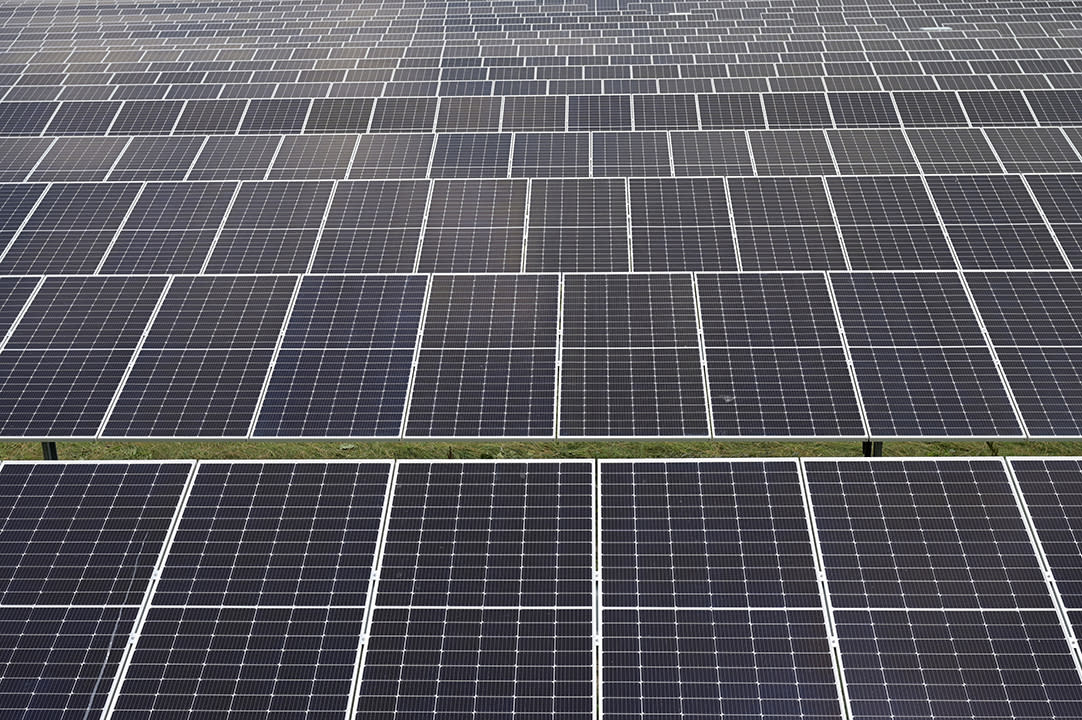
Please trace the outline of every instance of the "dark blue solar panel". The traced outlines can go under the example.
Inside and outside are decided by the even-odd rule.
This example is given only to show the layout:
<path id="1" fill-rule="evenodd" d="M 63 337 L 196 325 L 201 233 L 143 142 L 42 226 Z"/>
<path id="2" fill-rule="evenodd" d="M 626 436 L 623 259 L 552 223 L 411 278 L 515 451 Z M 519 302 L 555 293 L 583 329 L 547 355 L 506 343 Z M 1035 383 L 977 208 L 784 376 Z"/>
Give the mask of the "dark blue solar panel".
<path id="1" fill-rule="evenodd" d="M 5 336 L 21 312 L 34 289 L 38 283 L 38 278 L 28 277 L 0 277 L 0 337 Z"/>
<path id="2" fill-rule="evenodd" d="M 47 349 L 134 349 L 140 340 L 166 284 L 165 277 L 55 277 L 46 279 L 13 332 L 6 346 L 6 350 Z"/>
<path id="3" fill-rule="evenodd" d="M 284 336 L 283 347 L 294 349 L 337 348 L 367 349 L 386 348 L 414 348 L 426 286 L 426 277 L 415 276 L 310 276 L 303 279 Z"/>
<path id="4" fill-rule="evenodd" d="M 369 276 L 363 277 L 313 276 L 303 279 L 254 432 L 258 435 L 297 436 L 397 436 L 400 431 L 415 343 L 427 281 L 421 276 Z"/>
<path id="5" fill-rule="evenodd" d="M 1072 718 L 1082 712 L 1082 683 L 1056 614 L 1050 611 L 932 610 L 874 609 L 837 611 L 835 616 L 846 683 L 854 717 L 1049 718 Z"/>
<path id="6" fill-rule="evenodd" d="M 55 350 L 0 351 L 0 436 L 39 438 L 74 437 L 91 437 L 95 436 L 128 366 L 132 353 L 131 349 L 113 350 Z"/>
<path id="7" fill-rule="evenodd" d="M 0 687 L 0 713 L 13 720 L 47 717 L 59 720 L 83 720 L 88 717 L 95 717 L 104 709 L 132 629 L 138 608 L 128 607 L 0 607 Z"/>
<path id="8" fill-rule="evenodd" d="M 287 276 L 208 276 L 204 277 L 178 277 L 172 284 L 149 332 L 145 343 L 147 348 L 204 348 L 275 347 L 292 296 L 297 284 L 296 278 Z"/>
<path id="9" fill-rule="evenodd" d="M 476 462 L 403 463 L 399 464 L 376 602 L 382 606 L 472 606 L 589 607 L 592 603 L 592 513 L 593 475 L 591 463 L 570 461 L 555 463 Z"/>
<path id="10" fill-rule="evenodd" d="M 809 461 L 805 464 L 832 604 L 836 608 L 1014 609 L 1051 608 L 1052 601 L 1002 463 L 996 460 L 914 461 Z"/>
<path id="11" fill-rule="evenodd" d="M 391 463 L 310 463 L 202 463 L 154 596 L 154 605 L 259 606 L 364 606 L 376 548 L 377 535 Z"/>
<path id="12" fill-rule="evenodd" d="M 1042 549 L 1054 575 L 1056 585 L 1066 607 L 1072 610 L 1082 610 L 1082 495 L 1079 491 L 1079 482 L 1082 477 L 1082 462 L 1072 458 L 1025 459 L 1019 458 L 1011 461 L 1011 465 L 1020 485 L 1025 503 L 1033 520 Z"/>
<path id="13" fill-rule="evenodd" d="M 343 717 L 350 698 L 350 690 L 363 623 L 363 611 L 359 608 L 152 608 L 142 629 L 111 717 L 124 719 L 221 717 L 230 718 L 294 716 L 320 720 Z"/>
<path id="14" fill-rule="evenodd" d="M 376 608 L 359 688 L 358 717 L 408 718 L 501 716 L 505 717 L 589 719 L 595 717 L 593 679 L 594 675 L 591 611 L 587 609 L 508 609 Z"/>
<path id="15" fill-rule="evenodd" d="M 682 717 L 786 718 L 842 719 L 843 714 L 822 611 L 772 609 L 732 610 L 680 609 L 604 610 L 601 684 L 603 717 L 610 720 L 629 720 L 647 717 L 669 718 Z"/>
<path id="16" fill-rule="evenodd" d="M 249 348 L 217 349 L 146 349 L 137 357 L 102 431 L 105 437 L 245 437 L 248 433 L 273 355 L 273 349 Z"/>
<path id="17" fill-rule="evenodd" d="M 190 463 L 71 463 L 5 464 L 0 470 L 0 547 L 0 604 L 20 604 L 69 605 L 141 604 L 191 469 Z"/>
<path id="18" fill-rule="evenodd" d="M 407 436 L 552 436 L 554 417 L 559 281 L 555 275 L 495 276 L 433 276 L 406 431 Z"/>
<path id="19" fill-rule="evenodd" d="M 602 600 L 605 607 L 821 607 L 821 602 L 797 467 L 793 462 L 605 462 L 601 466 Z"/>

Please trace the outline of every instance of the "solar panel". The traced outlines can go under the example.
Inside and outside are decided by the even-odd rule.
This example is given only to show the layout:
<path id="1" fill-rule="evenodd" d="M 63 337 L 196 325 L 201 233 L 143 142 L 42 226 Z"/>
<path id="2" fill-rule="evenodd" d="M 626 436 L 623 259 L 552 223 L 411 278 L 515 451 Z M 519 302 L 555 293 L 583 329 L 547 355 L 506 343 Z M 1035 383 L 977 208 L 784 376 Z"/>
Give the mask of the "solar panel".
<path id="1" fill-rule="evenodd" d="M 827 130 L 827 139 L 841 175 L 889 175 L 914 174 L 918 172 L 917 163 L 903 133 L 899 130 L 886 128 L 852 129 Z"/>
<path id="2" fill-rule="evenodd" d="M 104 180 L 129 142 L 129 138 L 99 137 L 60 137 L 42 158 L 27 179 L 38 182 L 83 182 Z"/>
<path id="3" fill-rule="evenodd" d="M 602 687 L 602 708 L 605 718 L 667 717 L 678 708 L 684 716 L 843 718 L 821 611 L 790 609 L 630 609 L 605 611 Z"/>
<path id="4" fill-rule="evenodd" d="M 24 221 L 19 232 L 0 258 L 0 271 L 9 274 L 48 273 L 92 273 L 104 255 L 115 232 L 122 223 L 128 210 L 138 195 L 140 188 L 137 184 L 110 183 L 106 184 L 58 183 L 50 186 L 31 213 Z"/>
<path id="5" fill-rule="evenodd" d="M 107 273 L 195 273 L 200 271 L 212 246 L 217 231 L 237 190 L 235 183 L 157 183 L 148 185 L 134 205 L 101 266 L 101 271 Z"/>
<path id="6" fill-rule="evenodd" d="M 5 350 L 50 349 L 135 349 L 167 283 L 164 277 L 132 277 L 109 278 L 87 277 L 57 277 L 45 279 L 8 339 Z"/>
<path id="7" fill-rule="evenodd" d="M 1053 604 L 1001 462 L 977 459 L 933 462 L 894 460 L 877 462 L 805 461 L 805 465 L 831 599 L 835 609 L 882 608 L 942 610 L 1007 610 L 1050 609 Z"/>
<path id="8" fill-rule="evenodd" d="M 38 283 L 37 278 L 19 277 L 0 277 L 0 334 L 6 337 L 7 333 L 18 318 L 26 302 L 30 297 Z"/>
<path id="9" fill-rule="evenodd" d="M 629 186 L 633 265 L 640 271 L 660 271 L 699 270 L 724 267 L 735 270 L 736 255 L 729 223 L 725 184 L 723 178 L 673 179 L 630 179 Z"/>
<path id="10" fill-rule="evenodd" d="M 702 132 L 669 132 L 674 173 L 677 176 L 704 176 L 749 175 L 754 173 L 750 152 L 745 133 L 734 131 L 706 131 Z"/>
<path id="11" fill-rule="evenodd" d="M 604 179 L 563 179 L 559 180 L 539 180 L 532 182 L 529 197 L 530 223 L 526 241 L 526 270 L 535 272 L 572 271 L 617 271 L 629 269 L 627 200 L 625 184 L 622 180 Z"/>
<path id="12" fill-rule="evenodd" d="M 563 365 L 561 391 L 560 434 L 567 436 L 678 435 L 704 435 L 708 433 L 691 277 L 687 275 L 570 275 L 565 278 L 563 306 Z"/>
<path id="13" fill-rule="evenodd" d="M 153 598 L 155 606 L 303 606 L 363 607 L 376 549 L 377 535 L 390 468 L 387 462 L 353 463 L 218 463 L 201 463 Z"/>
<path id="14" fill-rule="evenodd" d="M 559 281 L 555 275 L 458 276 L 434 276 L 410 401 L 410 410 L 404 433 L 411 436 L 552 436 L 554 420 Z"/>
<path id="15" fill-rule="evenodd" d="M 103 710 L 135 620 L 137 607 L 0 607 L 0 647 L 4 660 L 0 665 L 0 672 L 5 688 L 0 695 L 0 711 L 12 718 L 46 716 L 63 720 L 75 720 L 96 715 Z"/>
<path id="16" fill-rule="evenodd" d="M 655 607 L 671 608 L 736 607 L 762 607 L 819 608 L 821 603 L 796 466 L 792 462 L 607 462 L 601 464 L 602 601 L 606 608 Z"/>
<path id="17" fill-rule="evenodd" d="M 358 716 L 395 718 L 495 714 L 528 717 L 564 717 L 584 720 L 594 717 L 593 658 L 590 609 L 539 609 L 377 608 L 373 614 L 372 628 L 358 698 Z"/>
<path id="18" fill-rule="evenodd" d="M 377 605 L 411 607 L 570 607 L 589 608 L 592 604 L 592 520 L 593 474 L 590 462 L 496 463 L 409 462 L 399 463 L 378 587 Z"/>
<path id="19" fill-rule="evenodd" d="M 308 276 L 302 282 L 254 429 L 256 436 L 398 436 L 402 421 L 410 375 L 410 370 L 425 291 L 425 279 L 418 276 Z"/>
<path id="20" fill-rule="evenodd" d="M 150 609 L 111 715 L 115 718 L 179 717 L 299 714 L 312 718 L 341 717 L 347 708 L 363 614 L 359 608 L 191 607 Z"/>
<path id="21" fill-rule="evenodd" d="M 844 255 L 829 200 L 819 178 L 796 178 L 766 177 L 762 178 L 732 178 L 728 181 L 734 224 L 742 266 L 749 270 L 801 270 L 845 267 Z"/>
<path id="22" fill-rule="evenodd" d="M 1065 718 L 1078 714 L 1082 702 L 1076 669 L 1056 614 L 1047 611 L 878 609 L 837 611 L 835 615 L 841 646 L 842 665 L 846 667 L 846 683 L 855 717 L 905 716 L 958 717 L 999 717 L 1018 716 Z"/>
<path id="23" fill-rule="evenodd" d="M 780 435 L 863 435 L 861 415 L 825 280 L 821 274 L 735 275 L 700 275 L 697 280 L 715 435 L 775 436 Z"/>
<path id="24" fill-rule="evenodd" d="M 233 133 L 237 130 L 247 108 L 247 101 L 240 99 L 225 99 L 221 100 L 194 100 L 187 102 L 174 128 L 174 134 L 220 134 L 224 135 Z"/>
<path id="25" fill-rule="evenodd" d="M 246 436 L 257 406 L 297 279 L 287 276 L 213 276 L 177 278 L 168 292 L 103 429 L 104 435 Z"/>
<path id="26" fill-rule="evenodd" d="M 0 605 L 82 606 L 141 605 L 191 469 L 191 462 L 168 463 L 5 463 L 0 470 L 3 521 L 0 525 L 0 542 L 5 550 L 0 557 Z M 100 642 L 108 638 L 93 638 L 99 633 L 90 633 L 87 642 Z M 11 678 L 9 665 L 3 677 Z"/>
<path id="27" fill-rule="evenodd" d="M 448 180 L 433 182 L 425 231 L 416 269 L 428 272 L 515 272 L 521 268 L 522 246 L 527 182 L 519 180 Z"/>
<path id="28" fill-rule="evenodd" d="M 1005 387 L 959 278 L 954 274 L 866 274 L 836 275 L 832 279 L 855 368 L 858 384 L 873 436 L 1017 434 L 1021 431 Z M 907 349 L 920 346 L 917 354 Z"/>
<path id="29" fill-rule="evenodd" d="M 194 136 L 188 137 L 160 136 L 138 136 L 130 139 L 120 157 L 116 160 L 109 173 L 108 181 L 179 181 L 186 179 L 190 168 L 208 138 Z"/>

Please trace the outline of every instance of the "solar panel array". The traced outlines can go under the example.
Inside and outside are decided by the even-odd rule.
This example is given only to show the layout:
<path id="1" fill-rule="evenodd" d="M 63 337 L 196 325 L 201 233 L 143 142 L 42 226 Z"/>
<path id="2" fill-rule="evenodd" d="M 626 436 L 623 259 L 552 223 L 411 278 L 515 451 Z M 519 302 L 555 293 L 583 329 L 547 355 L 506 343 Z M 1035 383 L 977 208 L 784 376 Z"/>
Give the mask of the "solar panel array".
<path id="1" fill-rule="evenodd" d="M 1 715 L 14 718 L 301 717 L 336 718 L 470 716 L 620 718 L 681 715 L 785 718 L 988 717 L 1075 718 L 1082 712 L 1082 660 L 1076 640 L 1082 608 L 1079 588 L 1082 461 L 1075 458 L 993 459 L 530 461 L 9 462 L 0 467 L 5 509 L 0 529 Z"/>
<path id="2" fill-rule="evenodd" d="M 1039 326 L 1078 327 L 1082 239 L 1082 29 L 1072 3 L 744 3 L 599 1 L 552 3 L 396 0 L 378 3 L 12 3 L 0 17 L 0 438 L 483 437 L 1082 437 L 1082 342 L 1070 333 L 1044 334 Z"/>

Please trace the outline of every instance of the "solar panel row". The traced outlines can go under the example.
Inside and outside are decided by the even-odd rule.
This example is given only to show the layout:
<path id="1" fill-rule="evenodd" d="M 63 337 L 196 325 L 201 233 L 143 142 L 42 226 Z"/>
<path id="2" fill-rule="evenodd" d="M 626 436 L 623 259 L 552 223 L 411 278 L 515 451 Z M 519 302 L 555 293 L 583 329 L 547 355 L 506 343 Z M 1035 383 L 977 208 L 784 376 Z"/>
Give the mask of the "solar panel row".
<path id="1" fill-rule="evenodd" d="M 195 99 L 137 99 L 41 101 L 31 102 L 5 98 L 0 104 L 0 136 L 68 136 L 211 135 L 288 133 L 321 134 L 370 132 L 656 130 L 854 127 L 912 127 L 1082 125 L 1078 90 L 942 90 L 835 92 L 723 92 L 724 80 L 713 93 L 709 83 L 696 83 L 699 93 L 661 89 L 655 78 L 596 80 L 576 95 L 562 82 L 501 81 L 496 89 L 481 77 L 471 85 L 446 80 L 411 88 L 413 92 L 396 94 L 393 84 L 372 84 L 368 89 L 381 91 L 384 97 L 350 96 L 303 98 L 216 98 L 214 83 L 199 83 L 210 97 Z M 490 74 L 492 69 L 475 68 L 476 75 Z M 628 94 L 630 84 L 636 85 L 639 94 Z"/>
<path id="2" fill-rule="evenodd" d="M 461 714 L 594 717 L 619 718 L 672 714 L 772 717 L 1076 717 L 1082 707 L 1082 673 L 1075 641 L 1081 609 L 1076 576 L 1082 557 L 1073 527 L 1082 527 L 1082 506 L 1070 498 L 1082 476 L 1082 460 L 1016 459 L 637 461 L 533 461 L 5 463 L 0 469 L 3 509 L 0 614 L 5 652 L 0 668 L 0 709 L 8 717 L 277 717 L 426 717 Z"/>
<path id="3" fill-rule="evenodd" d="M 696 154 L 696 174 L 730 173 L 730 177 L 424 180 L 96 183 L 0 184 L 0 272 L 5 274 L 280 273 L 319 272 L 464 272 L 872 270 L 1065 268 L 1082 266 L 1082 175 L 931 175 L 924 181 L 909 166 L 896 175 L 867 175 L 862 165 L 853 177 L 737 177 L 741 169 Z M 626 167 L 619 175 L 642 175 Z"/>
<path id="4" fill-rule="evenodd" d="M 6 338 L 0 348 L 0 435 L 7 437 L 523 437 L 697 436 L 744 437 L 1079 436 L 1082 432 L 1082 315 L 1082 276 L 1072 271 L 995 272 L 644 274 L 65 276 L 0 278 L 0 318 Z"/>

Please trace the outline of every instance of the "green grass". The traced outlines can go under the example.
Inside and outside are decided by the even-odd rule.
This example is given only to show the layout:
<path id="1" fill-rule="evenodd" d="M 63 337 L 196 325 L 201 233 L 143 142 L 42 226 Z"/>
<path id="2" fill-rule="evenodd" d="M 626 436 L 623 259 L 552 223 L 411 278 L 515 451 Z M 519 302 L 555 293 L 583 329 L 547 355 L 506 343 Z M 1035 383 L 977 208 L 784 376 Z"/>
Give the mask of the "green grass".
<path id="1" fill-rule="evenodd" d="M 862 452 L 861 442 L 628 441 L 437 442 L 432 441 L 283 442 L 67 442 L 57 443 L 60 460 L 205 459 L 309 459 L 388 458 L 497 458 L 520 459 L 557 458 L 621 458 L 859 456 Z M 884 443 L 884 454 L 890 456 L 1082 455 L 1082 442 L 888 442 Z M 42 458 L 40 443 L 21 443 L 0 443 L 0 459 L 29 460 Z"/>

